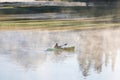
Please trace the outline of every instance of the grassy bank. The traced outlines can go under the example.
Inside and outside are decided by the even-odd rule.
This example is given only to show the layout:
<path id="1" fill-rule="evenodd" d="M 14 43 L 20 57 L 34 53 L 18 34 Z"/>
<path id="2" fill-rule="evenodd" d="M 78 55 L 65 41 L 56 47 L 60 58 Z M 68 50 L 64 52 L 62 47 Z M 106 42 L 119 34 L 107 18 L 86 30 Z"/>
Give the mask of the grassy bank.
<path id="1" fill-rule="evenodd" d="M 16 8 L 9 7 L 1 9 L 0 10 L 0 29 L 3 30 L 10 29 L 8 30 L 19 29 L 33 29 L 50 30 L 66 30 L 81 29 L 98 28 L 115 27 L 120 27 L 120 12 L 117 8 L 101 7 L 88 7 L 90 8 L 84 7 L 76 7 L 78 6 L 73 7 L 69 7 L 53 6 L 44 6 L 42 7 L 14 7 Z M 30 14 L 32 13 L 63 13 L 67 13 L 71 14 L 72 13 L 76 15 L 76 14 L 80 16 L 81 17 L 86 17 L 86 19 L 70 20 L 49 20 L 46 18 L 48 20 L 30 20 L 27 18 L 21 18 L 20 16 L 20 19 L 14 17 L 10 17 L 11 13 L 13 15 L 17 14 L 19 17 L 19 14 Z"/>
<path id="2" fill-rule="evenodd" d="M 84 19 L 82 20 L 18 20 L 4 21 L 0 21 L 0 30 L 12 30 L 17 29 L 18 31 L 18 29 L 22 30 L 20 29 L 25 30 L 33 29 L 48 30 L 70 30 L 83 29 L 100 28 L 116 27 L 120 27 L 120 23 L 112 22 L 106 21 L 108 20 L 104 21 L 101 19 L 97 20 L 93 19 Z"/>

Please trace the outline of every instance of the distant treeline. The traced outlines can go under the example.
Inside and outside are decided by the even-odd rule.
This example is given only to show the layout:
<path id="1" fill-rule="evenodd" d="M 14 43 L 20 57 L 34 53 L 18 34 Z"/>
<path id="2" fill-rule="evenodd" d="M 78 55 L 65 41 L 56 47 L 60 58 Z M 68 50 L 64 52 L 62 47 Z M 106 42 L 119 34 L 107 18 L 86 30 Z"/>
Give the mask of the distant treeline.
<path id="1" fill-rule="evenodd" d="M 118 2 L 120 0 L 42 0 L 45 1 L 66 1 L 70 2 L 68 1 L 77 2 L 75 1 L 80 2 Z M 38 1 L 42 1 L 40 0 L 35 0 Z"/>
<path id="2" fill-rule="evenodd" d="M 69 7 L 55 6 L 43 6 L 41 7 L 19 7 L 7 9 L 0 9 L 0 14 L 26 14 L 41 13 L 62 13 L 77 14 L 83 16 L 100 16 L 107 15 L 116 14 L 116 11 L 119 11 L 115 9 L 117 8 L 100 7 L 90 7 L 89 9 L 86 7 L 75 6 L 73 7 Z"/>
<path id="3" fill-rule="evenodd" d="M 116 2 L 120 0 L 73 0 L 71 1 L 75 1 L 86 2 Z"/>
<path id="4" fill-rule="evenodd" d="M 58 13 L 70 11 L 72 12 L 79 11 L 87 10 L 87 7 L 73 6 L 75 7 L 71 6 L 73 7 L 58 6 L 42 6 L 40 7 L 18 7 L 10 8 L 6 9 L 8 8 L 4 9 L 0 9 L 0 14 L 24 14 L 37 13 Z"/>
<path id="5" fill-rule="evenodd" d="M 43 2 L 39 2 L 41 1 L 36 2 L 38 1 L 34 2 L 2 2 L 0 3 L 0 7 L 12 6 L 13 7 L 30 7 L 33 6 L 31 7 L 35 6 L 34 7 L 38 6 L 36 7 L 47 6 L 88 6 L 86 7 L 91 6 L 95 6 L 93 7 L 100 6 L 120 6 L 120 0 L 59 0 L 61 1 L 55 0 L 46 0 Z"/>
<path id="6" fill-rule="evenodd" d="M 64 1 L 77 2 L 86 2 L 88 6 L 89 3 L 93 3 L 95 5 L 100 5 L 98 4 L 103 5 L 101 4 L 105 5 L 103 4 L 112 5 L 120 5 L 116 3 L 118 3 L 119 2 L 120 4 L 120 1 L 120 0 L 62 0 Z"/>

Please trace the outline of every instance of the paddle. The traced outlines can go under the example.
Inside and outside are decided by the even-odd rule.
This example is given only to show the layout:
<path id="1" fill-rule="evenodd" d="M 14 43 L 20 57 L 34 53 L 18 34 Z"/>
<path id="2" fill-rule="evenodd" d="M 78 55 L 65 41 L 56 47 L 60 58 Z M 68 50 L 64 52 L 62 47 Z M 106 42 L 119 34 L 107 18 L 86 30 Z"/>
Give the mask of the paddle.
<path id="1" fill-rule="evenodd" d="M 67 43 L 66 43 L 62 45 L 60 46 L 62 47 L 67 45 Z"/>

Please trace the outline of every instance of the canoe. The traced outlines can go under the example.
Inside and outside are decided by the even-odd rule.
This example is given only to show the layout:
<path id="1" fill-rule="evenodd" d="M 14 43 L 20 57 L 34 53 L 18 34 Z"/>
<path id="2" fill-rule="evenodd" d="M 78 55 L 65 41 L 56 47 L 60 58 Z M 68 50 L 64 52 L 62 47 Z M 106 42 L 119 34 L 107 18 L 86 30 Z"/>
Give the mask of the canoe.
<path id="1" fill-rule="evenodd" d="M 68 47 L 58 48 L 49 48 L 45 51 L 66 51 L 71 52 L 69 51 L 74 51 L 75 47 L 73 45 L 72 47 Z"/>

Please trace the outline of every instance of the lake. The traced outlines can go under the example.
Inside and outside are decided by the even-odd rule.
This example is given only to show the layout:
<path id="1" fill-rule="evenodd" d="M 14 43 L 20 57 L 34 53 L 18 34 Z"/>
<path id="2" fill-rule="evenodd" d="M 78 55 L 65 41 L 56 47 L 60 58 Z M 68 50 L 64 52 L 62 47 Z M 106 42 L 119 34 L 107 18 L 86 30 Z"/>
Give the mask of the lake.
<path id="1" fill-rule="evenodd" d="M 66 31 L 68 30 L 60 31 L 58 30 L 54 31 L 50 31 L 30 30 L 13 30 L 9 31 L 1 30 L 0 33 L 0 80 L 119 80 L 120 78 L 120 74 L 119 76 L 120 70 L 120 29 L 118 28 L 114 29 L 110 28 L 112 29 L 89 30 L 80 30 L 74 31 L 76 30 Z M 76 48 L 72 50 L 56 50 L 48 51 L 47 49 L 53 48 L 56 43 L 58 43 L 58 45 L 63 45 L 64 48 L 65 47 L 69 47 L 73 46 Z M 64 44 L 68 43 L 65 46 Z"/>

